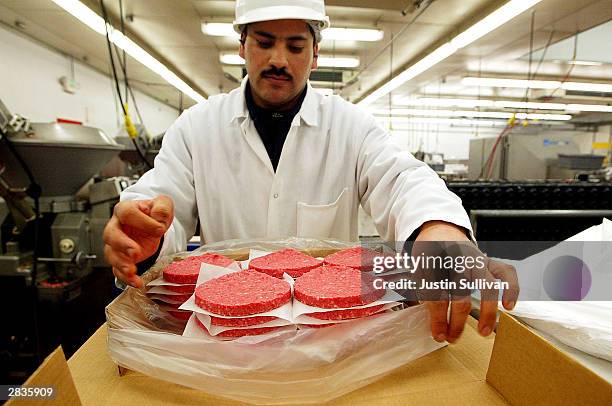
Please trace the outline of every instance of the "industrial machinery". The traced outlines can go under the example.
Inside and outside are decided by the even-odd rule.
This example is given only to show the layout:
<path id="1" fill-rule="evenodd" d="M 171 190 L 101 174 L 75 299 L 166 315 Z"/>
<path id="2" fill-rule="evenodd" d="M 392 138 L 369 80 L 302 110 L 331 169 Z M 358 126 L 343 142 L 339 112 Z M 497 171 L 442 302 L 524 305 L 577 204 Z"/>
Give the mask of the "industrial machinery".
<path id="1" fill-rule="evenodd" d="M 118 157 L 114 159 L 116 173 L 112 175 L 131 176 L 137 176 L 141 175 L 153 166 L 153 162 L 159 151 L 164 135 L 163 133 L 154 137 L 150 137 L 142 124 L 134 124 L 137 132 L 137 137 L 132 141 L 124 127 L 114 138 L 116 142 L 124 147 L 124 151 L 121 152 Z"/>
<path id="2" fill-rule="evenodd" d="M 551 246 L 591 226 L 601 223 L 603 216 L 612 220 L 612 183 L 604 181 L 541 181 L 458 181 L 448 182 L 448 188 L 460 197 L 463 205 L 470 217 L 476 237 L 479 241 L 521 241 L 530 242 L 539 241 L 546 242 Z M 535 253 L 547 246 L 540 244 L 535 244 L 531 253 Z M 508 259 L 508 252 L 488 252 Z M 525 247 L 521 253 L 530 253 L 529 247 Z"/>
<path id="3" fill-rule="evenodd" d="M 104 307 L 113 297 L 112 274 L 103 259 L 102 231 L 122 190 L 135 181 L 129 177 L 91 179 L 113 158 L 126 149 L 98 129 L 74 124 L 42 123 L 28 123 L 25 119 L 11 115 L 0 101 L 2 137 L 0 144 L 0 193 L 3 199 L 0 204 L 0 301 L 5 327 L 0 335 L 0 381 L 7 383 L 18 383 L 28 376 L 49 352 L 61 343 L 66 353 L 71 354 L 104 320 Z"/>
<path id="4" fill-rule="evenodd" d="M 468 173 L 468 178 L 473 180 L 480 179 L 502 179 L 514 181 L 529 179 L 548 179 L 549 167 L 554 166 L 560 154 L 574 155 L 579 153 L 579 149 L 570 134 L 565 135 L 539 134 L 514 134 L 499 139 L 492 137 L 470 139 Z"/>
<path id="5" fill-rule="evenodd" d="M 418 151 L 414 153 L 415 158 L 419 159 L 429 165 L 434 171 L 439 172 L 443 172 L 445 168 L 443 154 L 439 153 L 431 152 Z"/>

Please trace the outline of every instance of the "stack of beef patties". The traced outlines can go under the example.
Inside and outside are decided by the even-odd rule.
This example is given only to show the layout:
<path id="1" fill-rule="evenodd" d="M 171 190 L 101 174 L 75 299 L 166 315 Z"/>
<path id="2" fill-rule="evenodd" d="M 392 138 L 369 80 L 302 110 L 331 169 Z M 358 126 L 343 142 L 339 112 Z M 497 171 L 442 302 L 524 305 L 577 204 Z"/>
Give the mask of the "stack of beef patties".
<path id="1" fill-rule="evenodd" d="M 204 263 L 222 267 L 227 267 L 234 263 L 232 259 L 216 253 L 204 253 L 206 254 L 195 256 L 190 256 L 178 261 L 174 261 L 163 269 L 163 283 L 161 286 L 167 293 L 155 293 L 150 296 L 158 302 L 162 302 L 165 309 L 171 316 L 184 320 L 189 319 L 191 312 L 182 311 L 177 309 L 192 296 L 195 290 L 201 266 Z"/>
<path id="2" fill-rule="evenodd" d="M 348 267 L 358 269 L 364 272 L 369 272 L 373 271 L 374 263 L 374 259 L 382 255 L 376 251 L 363 247 L 358 246 L 346 249 L 345 249 L 329 255 L 324 258 L 324 262 L 326 265 Z"/>
<path id="3" fill-rule="evenodd" d="M 251 259 L 247 270 L 226 273 L 208 280 L 195 287 L 193 303 L 181 307 L 193 311 L 193 327 L 189 327 L 186 334 L 190 335 L 193 328 L 197 326 L 207 334 L 223 339 L 233 339 L 246 336 L 257 336 L 297 326 L 308 328 L 326 327 L 359 319 L 384 311 L 386 302 L 378 302 L 387 292 L 383 289 L 376 289 L 374 282 L 376 278 L 370 271 L 377 252 L 359 247 L 354 247 L 330 255 L 322 260 L 293 249 L 285 249 Z M 167 276 L 164 269 L 164 278 L 173 281 L 190 282 L 184 278 L 184 268 L 177 275 Z M 302 313 L 294 314 L 295 302 L 302 303 Z M 193 277 L 197 281 L 197 271 Z"/>
<path id="4" fill-rule="evenodd" d="M 383 310 L 385 304 L 374 304 L 386 294 L 385 290 L 377 287 L 374 282 L 376 278 L 372 275 L 353 268 L 342 266 L 323 265 L 296 279 L 294 287 L 294 299 L 303 304 L 312 307 L 313 312 L 305 313 L 306 316 L 319 320 L 328 321 L 330 325 L 340 321 L 353 320 L 372 315 Z M 322 327 L 326 324 L 306 324 L 311 327 Z"/>
<path id="5" fill-rule="evenodd" d="M 383 310 L 384 304 L 372 304 L 385 295 L 384 289 L 374 289 L 374 276 L 369 273 L 373 267 L 374 257 L 380 254 L 372 250 L 360 247 L 347 248 L 325 257 L 323 261 L 293 249 L 285 249 L 251 260 L 248 268 L 282 279 L 284 273 L 295 278 L 294 299 L 304 304 L 319 309 L 305 315 L 328 323 L 309 323 L 303 324 L 309 327 L 325 327 L 333 325 L 338 321 L 351 320 L 368 316 Z"/>
<path id="6" fill-rule="evenodd" d="M 322 261 L 294 249 L 285 249 L 271 253 L 267 255 L 252 259 L 249 263 L 249 269 L 263 273 L 278 278 L 283 278 L 283 274 L 287 274 L 293 278 L 297 278 L 320 266 Z"/>
<path id="7" fill-rule="evenodd" d="M 336 252 L 325 257 L 323 261 L 323 265 L 296 279 L 294 289 L 294 299 L 298 302 L 319 310 L 304 314 L 314 319 L 330 322 L 326 324 L 302 324 L 311 327 L 324 327 L 333 325 L 338 321 L 355 320 L 375 314 L 384 309 L 384 304 L 374 304 L 385 295 L 386 291 L 381 288 L 377 289 L 374 283 L 376 279 L 372 272 L 374 258 L 380 254 L 372 250 L 357 246 Z"/>
<path id="8" fill-rule="evenodd" d="M 268 315 L 273 311 L 289 304 L 292 298 L 291 285 L 284 280 L 251 270 L 244 270 L 227 274 L 207 281 L 198 286 L 195 291 L 195 304 L 208 313 L 209 321 L 200 313 L 195 313 L 196 321 L 199 326 L 210 334 L 221 338 L 234 338 L 266 334 L 280 329 L 293 323 L 286 320 L 281 320 L 277 317 Z M 222 327 L 213 329 L 218 333 L 212 334 L 213 326 Z M 210 328 L 205 324 L 210 323 Z"/>

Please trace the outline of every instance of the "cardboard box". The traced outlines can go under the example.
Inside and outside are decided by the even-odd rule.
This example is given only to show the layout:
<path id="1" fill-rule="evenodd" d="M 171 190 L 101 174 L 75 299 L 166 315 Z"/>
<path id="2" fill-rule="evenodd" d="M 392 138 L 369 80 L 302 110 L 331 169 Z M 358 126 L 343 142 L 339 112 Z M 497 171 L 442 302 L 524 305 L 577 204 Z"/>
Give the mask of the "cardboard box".
<path id="1" fill-rule="evenodd" d="M 39 398 L 22 399 L 16 398 L 11 399 L 5 403 L 6 406 L 52 404 L 77 406 L 82 404 L 77 391 L 67 363 L 62 348 L 58 346 L 43 362 L 39 367 L 28 379 L 23 385 L 23 387 L 41 388 L 44 387 L 53 387 L 55 394 L 51 399 Z"/>
<path id="2" fill-rule="evenodd" d="M 451 403 L 469 404 L 508 405 L 506 401 L 484 380 L 493 345 L 493 337 L 483 338 L 475 330 L 476 321 L 471 318 L 463 336 L 458 344 L 446 347 L 427 355 L 396 370 L 373 383 L 332 401 L 331 405 L 430 405 Z M 102 403 L 107 404 L 145 404 L 149 405 L 190 404 L 238 405 L 242 403 L 219 398 L 206 393 L 164 381 L 129 370 L 121 377 L 117 372 L 117 368 L 108 355 L 106 339 L 107 335 L 106 327 L 102 326 L 73 356 L 68 362 L 79 394 L 85 405 Z"/>
<path id="3" fill-rule="evenodd" d="M 502 312 L 500 319 L 493 350 L 487 374 L 487 382 L 493 387 L 508 401 L 514 405 L 608 405 L 612 404 L 612 384 L 567 354 L 514 318 Z"/>
<path id="4" fill-rule="evenodd" d="M 332 401 L 330 405 L 436 405 L 441 404 L 538 405 L 604 405 L 612 403 L 612 385 L 596 374 L 567 355 L 511 316 L 502 313 L 497 334 L 487 338 L 480 337 L 476 330 L 476 320 L 470 318 L 460 342 L 429 354 L 394 371 L 378 381 Z M 194 404 L 237 405 L 241 403 L 212 396 L 206 393 L 164 381 L 132 371 L 126 371 L 125 376 L 119 376 L 117 368 L 108 355 L 106 346 L 107 332 L 104 325 L 68 360 L 69 372 L 62 353 L 54 352 L 27 382 L 42 385 L 55 384 L 59 395 L 68 397 L 66 401 L 58 404 L 107 404 L 145 404 L 149 405 Z"/>

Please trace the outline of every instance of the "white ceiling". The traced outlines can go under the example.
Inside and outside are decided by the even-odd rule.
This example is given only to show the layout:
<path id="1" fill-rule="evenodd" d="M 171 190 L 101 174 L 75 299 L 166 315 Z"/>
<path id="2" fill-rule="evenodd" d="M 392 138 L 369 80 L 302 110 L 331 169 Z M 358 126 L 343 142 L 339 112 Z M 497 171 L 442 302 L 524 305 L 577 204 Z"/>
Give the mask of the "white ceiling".
<path id="1" fill-rule="evenodd" d="M 579 33 L 576 35 L 551 45 L 546 49 L 538 50 L 532 54 L 532 59 L 537 60 L 541 59 L 554 62 L 575 60 L 580 61 L 599 62 L 607 64 L 612 64 L 612 48 L 609 41 L 612 37 L 612 21 L 600 25 Z M 521 59 L 529 60 L 529 53 Z"/>
<path id="2" fill-rule="evenodd" d="M 389 79 L 391 72 L 395 75 L 418 60 L 442 41 L 446 41 L 506 2 L 485 0 L 434 0 L 428 7 L 425 0 L 420 8 L 413 7 L 414 0 L 326 0 L 327 10 L 334 27 L 369 27 L 385 30 L 383 41 L 373 43 L 339 42 L 322 44 L 322 53 L 360 56 L 361 67 L 344 73 L 344 83 L 336 85 L 337 93 L 352 101 L 358 101 Z M 200 0 L 123 0 L 125 13 L 131 17 L 126 23 L 127 35 L 174 71 L 201 94 L 210 95 L 235 88 L 237 84 L 224 76 L 224 67 L 219 63 L 219 52 L 237 51 L 237 40 L 202 35 L 201 22 L 232 22 L 235 2 L 231 0 L 206 1 Z M 530 52 L 531 12 L 526 12 L 395 90 L 392 96 L 408 96 L 418 94 L 505 97 L 522 98 L 525 91 L 463 87 L 460 83 L 461 78 L 468 75 L 488 77 L 497 76 L 526 78 L 530 66 L 524 56 Z M 568 44 L 573 48 L 572 35 L 597 27 L 591 31 L 580 34 L 578 59 L 597 60 L 605 63 L 601 67 L 573 66 L 570 80 L 612 83 L 612 50 L 602 38 L 610 38 L 610 24 L 604 24 L 612 19 L 612 0 L 542 0 L 535 8 L 533 51 L 541 50 L 550 41 L 546 56 L 538 71 L 537 78 L 560 80 L 568 72 L 568 65 L 557 61 L 569 58 L 567 54 Z M 18 20 L 21 32 L 103 71 L 109 72 L 108 54 L 104 38 L 85 26 L 50 0 L 0 0 L 0 22 L 15 27 Z M 128 74 L 134 86 L 174 106 L 179 105 L 179 92 L 135 60 L 129 59 Z M 119 0 L 105 0 L 114 26 L 119 28 Z M 101 14 L 98 0 L 82 0 L 86 5 Z M 541 54 L 533 52 L 532 73 Z M 225 72 L 240 76 L 239 70 L 225 68 Z M 380 106 L 387 105 L 389 98 L 385 97 L 376 103 Z M 183 106 L 192 105 L 192 101 L 185 96 Z"/>

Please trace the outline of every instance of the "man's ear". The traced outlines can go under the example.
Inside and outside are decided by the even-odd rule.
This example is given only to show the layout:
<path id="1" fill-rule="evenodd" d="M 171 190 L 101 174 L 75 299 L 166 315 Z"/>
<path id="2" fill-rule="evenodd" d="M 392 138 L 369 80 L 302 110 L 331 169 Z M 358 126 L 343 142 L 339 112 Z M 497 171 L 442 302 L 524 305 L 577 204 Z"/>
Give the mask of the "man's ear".
<path id="1" fill-rule="evenodd" d="M 239 56 L 245 59 L 245 50 L 246 36 L 247 38 L 246 31 L 246 27 L 242 32 L 241 34 L 239 52 Z"/>
<path id="2" fill-rule="evenodd" d="M 315 44 L 313 50 L 313 61 L 311 67 L 312 71 L 313 70 L 317 69 L 318 65 L 319 48 L 318 44 Z"/>

